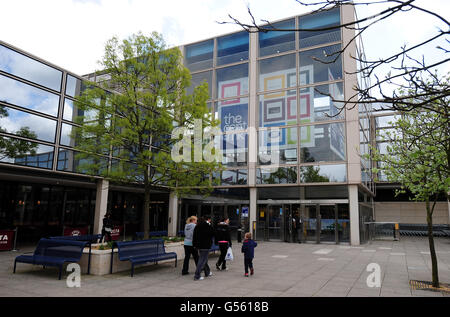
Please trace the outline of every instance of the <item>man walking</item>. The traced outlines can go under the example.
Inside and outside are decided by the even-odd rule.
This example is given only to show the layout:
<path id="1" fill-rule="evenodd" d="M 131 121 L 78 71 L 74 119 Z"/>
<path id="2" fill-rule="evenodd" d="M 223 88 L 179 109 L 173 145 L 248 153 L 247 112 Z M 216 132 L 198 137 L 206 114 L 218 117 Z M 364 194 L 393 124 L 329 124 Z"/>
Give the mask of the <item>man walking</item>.
<path id="1" fill-rule="evenodd" d="M 204 216 L 201 222 L 195 227 L 193 235 L 193 245 L 199 252 L 199 257 L 195 273 L 194 280 L 202 280 L 205 279 L 199 275 L 203 269 L 206 277 L 213 276 L 208 265 L 208 258 L 209 254 L 212 244 L 212 239 L 214 235 L 214 230 L 211 224 L 211 216 Z"/>

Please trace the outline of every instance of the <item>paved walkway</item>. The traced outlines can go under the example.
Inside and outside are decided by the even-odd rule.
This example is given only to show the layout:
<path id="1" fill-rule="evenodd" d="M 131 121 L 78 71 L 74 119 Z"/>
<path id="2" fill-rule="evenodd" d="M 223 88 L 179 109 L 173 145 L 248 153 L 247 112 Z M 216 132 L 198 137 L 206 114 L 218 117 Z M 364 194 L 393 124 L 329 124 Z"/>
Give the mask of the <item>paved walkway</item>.
<path id="1" fill-rule="evenodd" d="M 397 241 L 375 241 L 357 248 L 345 245 L 309 244 L 294 244 L 270 242 L 259 242 L 254 259 L 255 275 L 247 278 L 243 276 L 244 270 L 240 244 L 234 242 L 235 261 L 229 264 L 229 271 L 217 271 L 214 264 L 219 256 L 211 254 L 209 262 L 214 275 L 201 281 L 193 281 L 194 264 L 191 259 L 190 275 L 181 276 L 182 260 L 176 268 L 170 263 L 137 268 L 133 279 L 129 275 L 129 271 L 110 275 L 101 276 L 81 275 L 81 288 L 68 288 L 65 279 L 68 273 L 64 273 L 62 281 L 57 279 L 57 270 L 53 268 L 43 269 L 39 266 L 34 266 L 18 263 L 17 274 L 12 274 L 14 257 L 32 249 L 25 248 L 15 252 L 0 252 L 0 296 L 133 296 L 195 297 L 228 296 L 274 297 L 279 296 L 393 296 L 450 296 L 436 292 L 410 289 L 409 280 L 431 280 L 431 267 L 427 239 L 410 237 Z M 450 239 L 436 238 L 436 246 L 438 253 L 440 282 L 450 283 Z M 367 286 L 367 279 L 370 274 L 366 269 L 369 263 L 378 263 L 381 268 L 381 287 L 371 288 Z"/>

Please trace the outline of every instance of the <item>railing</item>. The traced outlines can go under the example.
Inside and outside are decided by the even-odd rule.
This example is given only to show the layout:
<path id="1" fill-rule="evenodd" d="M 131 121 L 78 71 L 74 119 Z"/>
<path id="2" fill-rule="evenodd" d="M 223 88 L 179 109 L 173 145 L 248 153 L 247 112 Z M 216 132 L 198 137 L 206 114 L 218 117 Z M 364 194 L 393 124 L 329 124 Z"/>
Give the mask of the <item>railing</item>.
<path id="1" fill-rule="evenodd" d="M 399 223 L 395 222 L 365 222 L 365 224 L 368 228 L 369 240 L 389 240 L 398 241 L 400 237 L 399 227 Z"/>

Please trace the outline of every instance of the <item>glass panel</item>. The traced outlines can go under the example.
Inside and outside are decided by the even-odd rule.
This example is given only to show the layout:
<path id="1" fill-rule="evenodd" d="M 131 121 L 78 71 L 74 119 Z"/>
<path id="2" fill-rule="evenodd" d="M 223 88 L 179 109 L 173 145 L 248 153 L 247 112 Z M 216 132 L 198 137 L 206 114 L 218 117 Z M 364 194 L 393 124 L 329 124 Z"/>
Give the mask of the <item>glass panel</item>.
<path id="1" fill-rule="evenodd" d="M 312 241 L 316 242 L 317 240 L 317 213 L 316 206 L 314 205 L 301 205 L 301 213 L 303 220 L 304 218 L 303 229 L 304 230 L 303 234 L 306 241 Z"/>
<path id="2" fill-rule="evenodd" d="M 249 34 L 246 32 L 241 32 L 237 33 L 234 33 L 230 35 L 219 37 L 217 40 L 218 49 L 217 54 L 217 65 L 222 65 L 241 61 L 248 60 L 249 50 Z"/>
<path id="3" fill-rule="evenodd" d="M 263 60 L 259 61 L 259 91 L 263 91 L 281 89 L 285 88 L 294 87 L 297 85 L 296 68 L 295 54 L 289 54 L 291 55 L 286 55 Z"/>
<path id="4" fill-rule="evenodd" d="M 220 128 L 222 132 L 230 132 L 234 131 L 247 130 L 248 126 L 248 98 L 236 98 L 236 99 L 224 101 L 216 103 L 215 116 L 216 119 L 220 120 Z"/>
<path id="5" fill-rule="evenodd" d="M 298 127 L 291 127 L 289 128 L 271 128 L 267 130 L 262 130 L 258 132 L 259 139 L 258 158 L 259 164 L 267 165 L 272 164 L 297 164 L 297 135 Z"/>
<path id="6" fill-rule="evenodd" d="M 281 126 L 295 124 L 297 123 L 297 98 L 295 90 L 290 90 L 277 93 L 266 94 L 259 97 L 259 127 L 274 126 L 276 125 Z"/>
<path id="7" fill-rule="evenodd" d="M 279 53 L 295 49 L 295 33 L 292 31 L 269 31 L 265 33 L 262 32 L 258 33 L 259 37 L 259 56 L 265 56 Z M 273 23 L 272 25 L 274 29 L 295 29 L 295 20 L 293 19 L 282 21 L 283 22 Z M 266 26 L 266 28 L 271 28 L 270 26 Z"/>
<path id="8" fill-rule="evenodd" d="M 221 183 L 221 185 L 246 185 L 247 183 L 247 170 L 226 170 L 222 172 Z"/>
<path id="9" fill-rule="evenodd" d="M 99 171 L 96 175 L 100 175 L 103 170 L 107 168 L 108 164 L 108 159 L 104 157 L 95 156 L 85 157 L 80 157 L 81 153 L 77 151 L 69 150 L 59 148 L 57 170 L 64 171 L 86 174 L 86 164 L 98 164 Z"/>
<path id="10" fill-rule="evenodd" d="M 274 240 L 278 241 L 283 239 L 284 235 L 284 221 L 283 210 L 282 205 L 269 205 L 268 208 L 268 239 L 270 240 Z"/>
<path id="11" fill-rule="evenodd" d="M 212 99 L 212 71 L 209 71 L 205 72 L 192 74 L 191 85 L 187 90 L 187 94 L 192 94 L 194 90 L 194 88 L 205 82 L 207 82 L 208 83 L 209 99 Z"/>
<path id="12" fill-rule="evenodd" d="M 339 165 L 331 165 L 309 166 L 304 166 L 300 167 L 300 182 L 303 183 L 329 182 L 345 182 L 347 178 L 346 166 L 344 163 Z"/>
<path id="13" fill-rule="evenodd" d="M 0 101 L 6 102 L 12 104 L 54 116 L 58 116 L 59 96 L 20 82 L 1 75 L 0 76 Z"/>
<path id="14" fill-rule="evenodd" d="M 321 222 L 320 229 L 320 240 L 327 242 L 335 242 L 335 241 L 336 213 L 335 205 L 320 205 L 320 224 Z"/>
<path id="15" fill-rule="evenodd" d="M 7 113 L 7 116 L 0 117 L 0 131 L 2 130 L 8 133 L 14 134 L 28 138 L 41 140 L 49 142 L 55 142 L 56 125 L 56 121 L 34 115 L 21 111 L 6 107 L 0 105 L 0 109 L 4 109 Z"/>
<path id="16" fill-rule="evenodd" d="M 223 157 L 222 163 L 227 166 L 243 166 L 247 165 L 248 153 L 248 138 L 247 133 L 238 133 L 234 134 L 228 134 L 220 136 L 214 139 L 221 143 L 220 149 L 221 149 Z M 218 143 L 214 147 L 219 148 Z"/>
<path id="17" fill-rule="evenodd" d="M 37 143 L 6 137 L 0 136 L 0 162 L 7 163 L 51 169 L 52 169 L 54 148 L 50 146 L 42 145 Z"/>
<path id="18" fill-rule="evenodd" d="M 214 40 L 210 40 L 186 46 L 185 49 L 185 66 L 189 68 L 191 72 L 203 69 L 210 68 L 213 66 L 213 60 Z"/>
<path id="19" fill-rule="evenodd" d="M 299 18 L 299 28 L 302 29 L 308 29 L 308 30 L 320 28 L 326 28 L 334 26 L 338 26 L 340 23 L 340 14 L 339 7 L 328 11 L 324 11 L 300 17 Z M 309 31 L 300 31 L 300 48 L 308 47 L 331 42 L 340 41 L 341 39 L 341 34 L 340 27 L 332 30 L 317 31 L 313 32 Z"/>
<path id="20" fill-rule="evenodd" d="M 73 138 L 70 137 L 73 128 L 75 128 L 74 126 L 67 124 L 63 123 L 62 126 L 61 131 L 60 144 L 73 147 L 75 146 L 75 142 L 74 142 Z"/>
<path id="21" fill-rule="evenodd" d="M 343 89 L 343 83 L 333 83 L 331 84 L 305 88 L 299 90 L 300 98 L 300 119 L 302 123 L 309 122 L 315 122 L 329 120 L 340 120 L 345 118 L 345 110 L 339 113 L 340 109 L 344 106 L 344 102 L 333 102 L 332 99 L 337 100 L 344 100 Z"/>
<path id="22" fill-rule="evenodd" d="M 341 50 L 341 45 L 334 45 L 332 46 L 324 47 L 306 51 L 300 53 L 300 85 L 306 85 L 319 82 L 330 81 L 342 79 L 342 61 L 341 57 L 337 52 Z M 337 54 L 330 55 L 334 53 Z"/>
<path id="23" fill-rule="evenodd" d="M 276 184 L 297 183 L 297 171 L 296 167 L 281 167 L 277 168 L 257 168 L 257 184 Z"/>
<path id="24" fill-rule="evenodd" d="M 216 70 L 217 80 L 217 89 L 218 99 L 222 99 L 232 97 L 244 95 L 248 94 L 248 63 L 233 66 L 219 69 Z M 237 100 L 228 100 L 229 103 L 234 102 L 232 103 L 240 102 Z"/>
<path id="25" fill-rule="evenodd" d="M 67 75 L 67 79 L 66 86 L 65 94 L 72 97 L 80 96 L 81 92 L 86 88 L 82 81 L 70 75 Z"/>
<path id="26" fill-rule="evenodd" d="M 33 82 L 54 90 L 61 91 L 61 86 L 62 72 L 16 52 L 10 49 L 0 45 L 0 70 Z"/>
<path id="27" fill-rule="evenodd" d="M 338 207 L 338 236 L 339 242 L 349 242 L 350 240 L 350 227 L 349 212 L 349 208 L 347 204 L 339 204 Z"/>
<path id="28" fill-rule="evenodd" d="M 301 162 L 334 161 L 346 160 L 345 123 L 334 123 L 333 124 L 329 124 L 300 127 L 300 132 Z"/>

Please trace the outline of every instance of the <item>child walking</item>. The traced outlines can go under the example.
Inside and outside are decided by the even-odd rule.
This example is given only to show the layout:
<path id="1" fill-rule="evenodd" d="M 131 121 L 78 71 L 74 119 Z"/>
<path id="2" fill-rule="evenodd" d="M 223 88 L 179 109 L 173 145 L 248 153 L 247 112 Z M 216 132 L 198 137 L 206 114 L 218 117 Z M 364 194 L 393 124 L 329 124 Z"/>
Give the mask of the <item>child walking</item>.
<path id="1" fill-rule="evenodd" d="M 253 263 L 252 263 L 254 256 L 254 249 L 257 245 L 257 243 L 251 239 L 252 237 L 251 233 L 247 232 L 245 235 L 245 239 L 243 242 L 241 251 L 244 253 L 245 276 L 246 277 L 248 277 L 248 270 L 250 267 L 250 274 L 253 275 L 254 273 Z"/>

